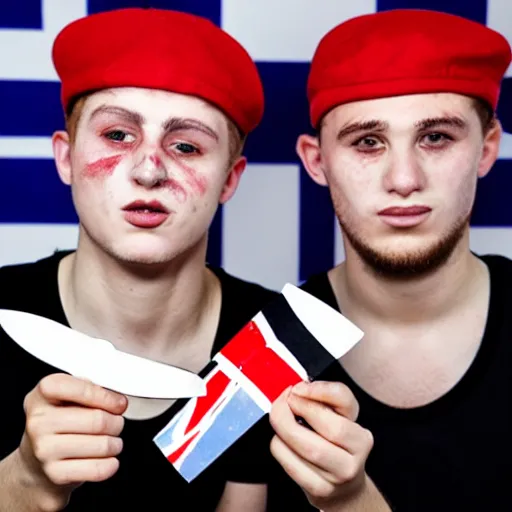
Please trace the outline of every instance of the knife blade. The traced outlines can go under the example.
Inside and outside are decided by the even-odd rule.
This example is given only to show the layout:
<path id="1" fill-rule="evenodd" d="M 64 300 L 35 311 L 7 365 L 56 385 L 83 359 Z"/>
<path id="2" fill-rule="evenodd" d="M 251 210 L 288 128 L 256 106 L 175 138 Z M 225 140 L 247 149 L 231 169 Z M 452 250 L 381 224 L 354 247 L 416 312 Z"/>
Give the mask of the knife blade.
<path id="1" fill-rule="evenodd" d="M 187 398 L 206 395 L 206 386 L 202 378 L 190 371 L 177 367 L 120 351 L 109 341 L 84 334 L 48 318 L 17 310 L 0 309 L 0 324 L 4 331 L 21 347 L 35 357 L 46 363 L 74 376 L 88 379 L 98 385 L 126 395 L 145 398 L 170 399 Z"/>

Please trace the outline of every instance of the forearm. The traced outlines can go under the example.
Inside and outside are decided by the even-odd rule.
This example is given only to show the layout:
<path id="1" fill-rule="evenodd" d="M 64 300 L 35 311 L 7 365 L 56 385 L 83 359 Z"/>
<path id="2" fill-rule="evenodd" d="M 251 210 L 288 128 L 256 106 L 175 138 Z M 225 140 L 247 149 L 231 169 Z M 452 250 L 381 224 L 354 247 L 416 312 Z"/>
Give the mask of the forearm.
<path id="1" fill-rule="evenodd" d="M 0 512 L 56 512 L 61 510 L 65 507 L 66 503 L 45 492 L 40 484 L 30 477 L 23 467 L 18 450 L 15 451 L 0 462 Z"/>
<path id="2" fill-rule="evenodd" d="M 320 512 L 392 512 L 392 510 L 383 496 L 370 478 L 366 475 L 364 487 L 355 495 L 347 497 L 342 501 L 325 508 Z"/>

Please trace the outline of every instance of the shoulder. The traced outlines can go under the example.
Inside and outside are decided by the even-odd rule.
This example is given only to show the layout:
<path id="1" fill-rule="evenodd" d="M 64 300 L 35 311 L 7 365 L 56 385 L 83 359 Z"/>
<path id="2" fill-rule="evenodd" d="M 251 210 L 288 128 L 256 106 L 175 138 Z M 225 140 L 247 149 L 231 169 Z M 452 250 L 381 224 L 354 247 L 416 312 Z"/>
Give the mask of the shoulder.
<path id="1" fill-rule="evenodd" d="M 299 286 L 300 288 L 309 293 L 318 299 L 324 302 L 335 309 L 338 309 L 338 305 L 328 276 L 328 272 L 321 272 L 323 273 L 318 273 L 311 276 Z"/>
<path id="2" fill-rule="evenodd" d="M 272 300 L 280 293 L 256 283 L 233 276 L 221 268 L 208 267 L 217 276 L 221 284 L 222 296 L 221 312 L 218 327 L 216 341 L 214 345 L 214 351 L 218 350 L 240 331 L 244 326 Z"/>
<path id="3" fill-rule="evenodd" d="M 484 255 L 476 255 L 488 268 L 490 278 L 491 290 L 493 295 L 498 295 L 502 298 L 509 298 L 512 302 L 512 259 L 502 255 L 494 254 L 488 254 Z"/>
<path id="4" fill-rule="evenodd" d="M 223 301 L 235 300 L 240 307 L 243 304 L 246 309 L 258 308 L 255 313 L 259 311 L 265 304 L 277 296 L 279 292 L 252 281 L 242 279 L 231 274 L 220 268 L 214 268 L 210 267 L 220 281 L 222 289 Z"/>
<path id="5" fill-rule="evenodd" d="M 489 269 L 491 275 L 512 275 L 512 260 L 506 256 L 498 254 L 486 254 L 482 255 L 478 255 L 476 256 L 485 263 Z"/>
<path id="6" fill-rule="evenodd" d="M 47 257 L 31 262 L 7 265 L 0 267 L 0 307 L 9 308 L 18 308 L 22 307 L 26 309 L 30 303 L 38 301 L 46 296 L 50 290 L 57 286 L 57 276 L 59 261 L 68 253 L 64 252 L 57 252 Z"/>

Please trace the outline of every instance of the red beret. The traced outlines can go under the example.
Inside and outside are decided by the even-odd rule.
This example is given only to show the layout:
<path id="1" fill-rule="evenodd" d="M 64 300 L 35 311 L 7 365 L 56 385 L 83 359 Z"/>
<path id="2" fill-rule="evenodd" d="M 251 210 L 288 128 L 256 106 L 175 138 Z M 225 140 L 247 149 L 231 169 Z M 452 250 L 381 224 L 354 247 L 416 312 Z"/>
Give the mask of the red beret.
<path id="1" fill-rule="evenodd" d="M 65 110 L 74 97 L 91 91 L 124 86 L 160 89 L 199 97 L 215 105 L 234 121 L 243 133 L 248 133 L 258 125 L 263 115 L 264 103 L 263 87 L 256 65 L 246 51 L 235 39 L 207 19 L 182 12 L 149 8 L 127 8 L 94 14 L 72 22 L 59 33 L 54 43 L 52 56 L 56 70 L 62 82 L 62 102 Z"/>
<path id="2" fill-rule="evenodd" d="M 501 80 L 511 61 L 511 50 L 506 38 L 482 24 L 454 15 L 427 10 L 397 9 L 357 17 L 340 24 L 325 35 L 320 42 L 313 57 L 308 82 L 308 94 L 311 124 L 315 127 L 323 116 L 335 106 L 353 101 L 420 93 L 451 92 L 481 98 L 495 109 L 499 95 Z"/>

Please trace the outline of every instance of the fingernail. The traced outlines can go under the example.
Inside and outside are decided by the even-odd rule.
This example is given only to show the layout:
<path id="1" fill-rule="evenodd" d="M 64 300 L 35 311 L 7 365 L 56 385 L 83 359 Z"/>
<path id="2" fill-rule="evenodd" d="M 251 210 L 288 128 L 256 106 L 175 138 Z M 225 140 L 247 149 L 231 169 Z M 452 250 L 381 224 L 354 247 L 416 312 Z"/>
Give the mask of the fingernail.
<path id="1" fill-rule="evenodd" d="M 304 382 L 297 383 L 292 390 L 294 394 L 301 396 L 305 396 L 307 394 L 308 390 L 308 383 Z"/>

